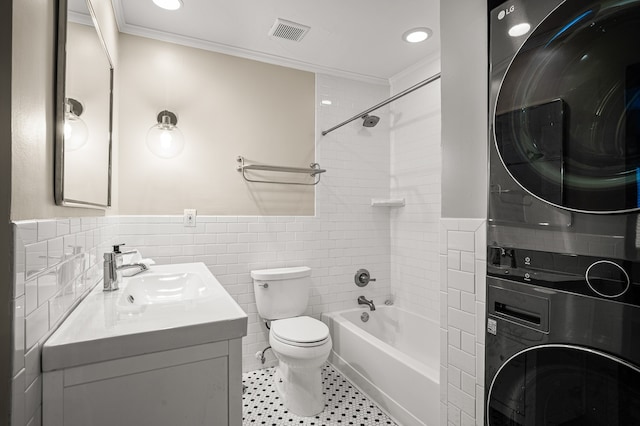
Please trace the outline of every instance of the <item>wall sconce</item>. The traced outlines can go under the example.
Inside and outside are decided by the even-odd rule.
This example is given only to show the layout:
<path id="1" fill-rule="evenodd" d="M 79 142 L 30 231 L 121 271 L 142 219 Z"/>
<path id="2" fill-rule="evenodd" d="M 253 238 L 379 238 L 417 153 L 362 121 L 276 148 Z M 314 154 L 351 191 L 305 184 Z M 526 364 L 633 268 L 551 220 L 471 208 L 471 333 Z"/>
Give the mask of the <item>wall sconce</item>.
<path id="1" fill-rule="evenodd" d="M 68 151 L 73 151 L 78 149 L 85 145 L 88 139 L 88 128 L 85 122 L 80 117 L 84 110 L 82 104 L 78 101 L 72 98 L 66 98 L 65 101 L 64 137 L 64 148 Z"/>
<path id="2" fill-rule="evenodd" d="M 182 132 L 177 127 L 177 115 L 165 109 L 158 114 L 157 119 L 158 124 L 154 125 L 148 132 L 146 139 L 146 143 L 150 151 L 157 156 L 163 158 L 172 158 L 178 156 L 184 148 L 185 142 Z"/>

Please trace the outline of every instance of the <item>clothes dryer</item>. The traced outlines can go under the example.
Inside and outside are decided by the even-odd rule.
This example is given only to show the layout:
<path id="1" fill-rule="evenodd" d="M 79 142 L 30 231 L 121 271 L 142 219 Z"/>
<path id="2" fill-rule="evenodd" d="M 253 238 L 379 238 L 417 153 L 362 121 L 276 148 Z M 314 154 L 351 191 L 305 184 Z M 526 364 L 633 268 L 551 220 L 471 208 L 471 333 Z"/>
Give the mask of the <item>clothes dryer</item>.
<path id="1" fill-rule="evenodd" d="M 487 322 L 485 371 L 486 401 L 486 426 L 604 425 L 611 426 L 640 425 L 640 299 L 640 264 L 616 259 L 498 247 L 490 247 L 488 262 Z"/>
<path id="2" fill-rule="evenodd" d="M 516 0 L 505 2 L 490 13 L 490 185 L 488 227 L 488 244 L 564 253 L 593 255 L 635 261 L 640 259 L 640 239 L 638 217 L 640 202 L 640 47 L 640 0 Z"/>
<path id="3" fill-rule="evenodd" d="M 640 424 L 640 340 L 640 310 L 638 306 L 578 295 L 563 291 L 554 291 L 538 285 L 522 285 L 499 278 L 489 278 L 488 283 L 488 330 L 486 342 L 486 426 L 572 426 L 624 426 Z M 554 278 L 554 274 L 548 274 L 547 279 Z M 555 277 L 562 280 L 568 277 Z"/>

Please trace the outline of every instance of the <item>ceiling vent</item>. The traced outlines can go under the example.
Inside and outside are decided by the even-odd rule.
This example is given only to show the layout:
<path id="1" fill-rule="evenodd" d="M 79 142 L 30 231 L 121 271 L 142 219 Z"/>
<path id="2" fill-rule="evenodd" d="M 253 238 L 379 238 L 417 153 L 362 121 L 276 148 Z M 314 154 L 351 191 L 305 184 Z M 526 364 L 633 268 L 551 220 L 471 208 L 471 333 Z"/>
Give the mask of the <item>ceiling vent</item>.
<path id="1" fill-rule="evenodd" d="M 305 25 L 277 18 L 274 24 L 268 34 L 274 37 L 290 40 L 298 42 L 303 38 L 310 29 L 310 27 Z"/>

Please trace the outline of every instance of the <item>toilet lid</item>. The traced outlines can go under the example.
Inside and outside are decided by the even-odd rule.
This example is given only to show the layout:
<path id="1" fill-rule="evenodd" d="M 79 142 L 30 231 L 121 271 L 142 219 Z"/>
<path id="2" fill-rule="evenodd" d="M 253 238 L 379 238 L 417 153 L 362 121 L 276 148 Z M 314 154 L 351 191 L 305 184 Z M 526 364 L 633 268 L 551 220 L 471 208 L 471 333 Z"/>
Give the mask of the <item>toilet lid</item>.
<path id="1" fill-rule="evenodd" d="M 296 317 L 278 320 L 271 323 L 271 333 L 280 340 L 296 343 L 308 343 L 319 342 L 327 339 L 329 335 L 329 329 L 323 322 L 307 316 Z"/>

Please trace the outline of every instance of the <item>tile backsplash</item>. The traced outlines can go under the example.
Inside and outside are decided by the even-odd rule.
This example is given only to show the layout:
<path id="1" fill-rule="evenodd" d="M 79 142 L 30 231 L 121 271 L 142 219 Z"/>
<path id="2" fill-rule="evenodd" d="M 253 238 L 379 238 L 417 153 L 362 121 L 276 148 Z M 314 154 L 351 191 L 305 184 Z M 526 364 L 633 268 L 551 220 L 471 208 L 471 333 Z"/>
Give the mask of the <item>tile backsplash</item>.
<path id="1" fill-rule="evenodd" d="M 117 219 L 100 217 L 13 222 L 14 246 L 13 314 L 14 332 L 12 374 L 12 425 L 40 425 L 42 379 L 41 374 L 41 345 L 88 292 L 102 277 L 101 253 L 108 250 L 109 245 L 117 229 Z"/>

